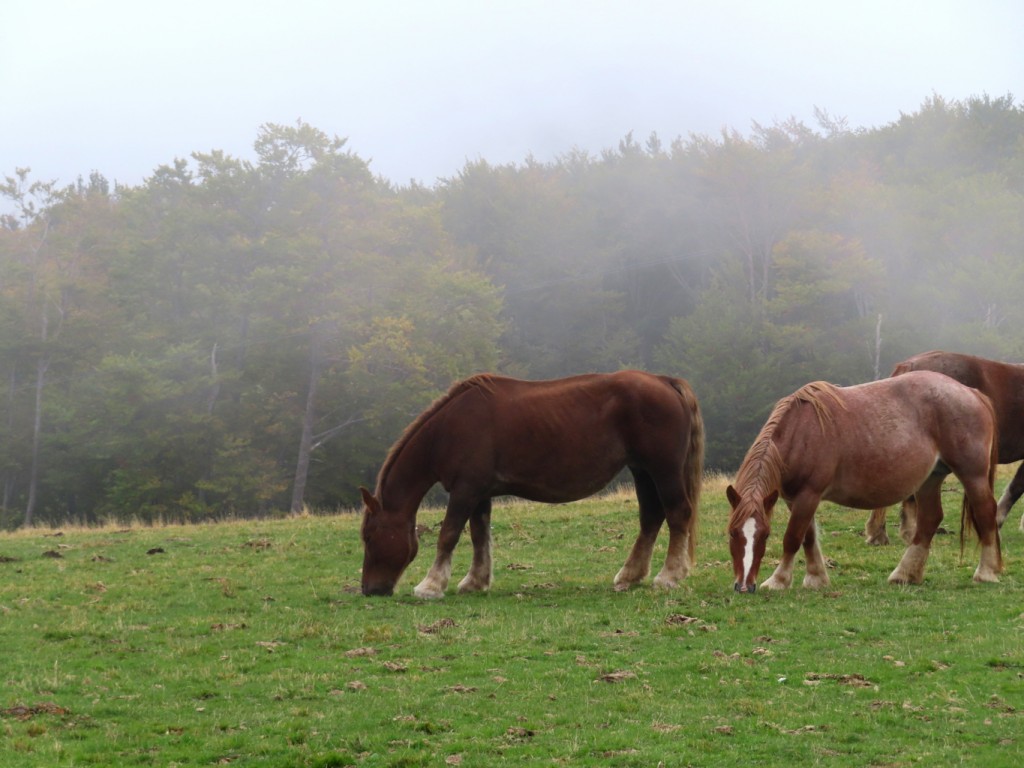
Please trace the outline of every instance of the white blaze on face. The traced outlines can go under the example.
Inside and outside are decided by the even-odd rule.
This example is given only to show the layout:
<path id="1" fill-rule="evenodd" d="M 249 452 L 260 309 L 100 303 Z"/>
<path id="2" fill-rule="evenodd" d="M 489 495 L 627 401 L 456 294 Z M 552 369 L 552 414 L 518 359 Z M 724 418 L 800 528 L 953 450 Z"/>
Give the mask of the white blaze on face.
<path id="1" fill-rule="evenodd" d="M 756 522 L 753 517 L 749 517 L 745 522 L 742 528 L 745 538 L 745 547 L 743 559 L 743 584 L 745 585 L 753 564 L 754 552 L 754 535 L 756 527 Z"/>

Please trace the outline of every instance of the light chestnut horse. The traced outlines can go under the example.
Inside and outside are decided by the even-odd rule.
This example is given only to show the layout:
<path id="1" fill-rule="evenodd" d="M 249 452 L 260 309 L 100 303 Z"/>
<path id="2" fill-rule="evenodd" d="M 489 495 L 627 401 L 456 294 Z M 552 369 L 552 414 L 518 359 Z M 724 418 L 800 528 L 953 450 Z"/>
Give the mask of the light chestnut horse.
<path id="1" fill-rule="evenodd" d="M 917 370 L 928 370 L 940 372 L 982 392 L 992 400 L 997 422 L 999 463 L 1006 464 L 1024 460 L 1024 365 L 1008 364 L 964 354 L 940 351 L 931 351 L 908 358 L 896 365 L 891 376 L 896 376 Z M 997 503 L 997 523 L 1002 527 L 1013 505 L 1024 492 L 1024 464 L 1021 464 Z M 886 530 L 886 508 L 880 508 L 873 511 L 865 527 L 865 538 L 869 544 L 889 544 L 889 539 Z M 912 539 L 916 520 L 916 511 L 912 498 L 902 504 L 900 519 L 900 535 L 907 543 Z M 1020 522 L 1020 529 L 1024 532 L 1024 515 Z"/>
<path id="2" fill-rule="evenodd" d="M 781 495 L 790 509 L 790 519 L 783 540 L 783 554 L 777 569 L 761 586 L 772 590 L 790 587 L 796 555 L 802 544 L 806 560 L 805 587 L 825 587 L 829 582 L 814 523 L 814 515 L 821 499 L 857 509 L 873 509 L 916 495 L 919 510 L 917 531 L 896 568 L 889 577 L 890 584 L 921 583 L 933 536 L 943 516 L 940 495 L 943 478 L 953 472 L 965 488 L 961 525 L 970 520 L 978 535 L 982 550 L 974 581 L 998 581 L 1002 561 L 992 486 L 996 461 L 997 438 L 994 413 L 988 397 L 939 373 L 915 371 L 901 376 L 843 389 L 824 382 L 811 383 L 778 402 L 747 454 L 727 494 L 732 510 L 728 527 L 737 592 L 754 592 L 776 501 Z"/>
<path id="3" fill-rule="evenodd" d="M 364 504 L 361 534 L 364 546 L 362 590 L 365 595 L 389 595 L 417 552 L 416 515 L 423 496 L 438 482 L 450 495 L 438 538 L 435 562 L 413 593 L 420 598 L 442 598 L 450 578 L 452 552 L 468 520 L 473 548 L 472 564 L 458 591 L 488 590 L 492 579 L 490 523 L 492 496 L 512 495 L 546 503 L 563 503 L 587 497 L 604 488 L 624 466 L 631 470 L 639 503 L 640 532 L 613 585 L 620 591 L 640 582 L 649 574 L 654 544 L 662 524 L 668 521 L 669 541 L 665 565 L 654 581 L 656 587 L 674 587 L 687 575 L 694 560 L 697 510 L 703 470 L 704 428 L 697 400 L 686 380 L 634 371 L 590 375 L 534 382 L 483 374 L 458 383 L 412 422 L 390 450 L 379 473 L 375 493 L 360 488 Z"/>

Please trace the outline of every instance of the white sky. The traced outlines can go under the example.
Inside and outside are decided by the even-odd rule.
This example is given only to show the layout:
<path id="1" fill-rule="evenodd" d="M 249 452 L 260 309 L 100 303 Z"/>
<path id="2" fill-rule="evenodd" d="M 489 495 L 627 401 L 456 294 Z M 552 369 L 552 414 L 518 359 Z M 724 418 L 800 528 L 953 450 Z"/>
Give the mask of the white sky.
<path id="1" fill-rule="evenodd" d="M 262 123 L 294 124 L 297 118 L 340 138 L 376 172 L 402 185 L 412 178 L 427 184 L 456 175 L 468 159 L 517 164 L 530 155 L 546 161 L 575 148 L 596 152 L 615 146 L 629 131 L 641 142 L 654 130 L 665 143 L 694 133 L 717 134 L 725 126 L 748 134 L 752 121 L 768 124 L 794 116 L 814 127 L 813 107 L 847 119 L 851 128 L 882 126 L 918 109 L 933 93 L 954 100 L 979 95 L 1024 97 L 1024 3 L 1019 0 L 631 0 L 288 0 L 0 0 L 0 178 L 28 165 L 34 178 L 69 182 L 96 169 L 112 181 L 138 185 L 161 164 L 214 148 L 247 159 Z"/>

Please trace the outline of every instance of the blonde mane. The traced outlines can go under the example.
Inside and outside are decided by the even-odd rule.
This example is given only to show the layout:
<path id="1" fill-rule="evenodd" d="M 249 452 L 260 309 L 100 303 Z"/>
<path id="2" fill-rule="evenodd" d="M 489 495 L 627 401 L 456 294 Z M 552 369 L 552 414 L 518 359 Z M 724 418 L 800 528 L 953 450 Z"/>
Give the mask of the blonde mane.
<path id="1" fill-rule="evenodd" d="M 746 503 L 748 498 L 759 502 L 781 486 L 785 463 L 774 439 L 774 433 L 781 422 L 795 404 L 807 403 L 812 406 L 823 433 L 834 421 L 830 405 L 845 408 L 837 387 L 827 382 L 818 381 L 807 384 L 792 394 L 778 401 L 748 452 L 736 475 L 735 486 L 744 500 L 731 511 L 728 527 L 730 531 L 740 527 L 751 514 L 750 504 Z"/>
<path id="2" fill-rule="evenodd" d="M 421 428 L 450 402 L 461 394 L 473 389 L 483 389 L 490 392 L 493 387 L 494 376 L 488 374 L 479 374 L 457 382 L 451 386 L 447 392 L 438 398 L 408 425 L 389 450 L 382 465 L 378 476 L 375 494 L 379 499 L 386 479 L 399 454 Z"/>

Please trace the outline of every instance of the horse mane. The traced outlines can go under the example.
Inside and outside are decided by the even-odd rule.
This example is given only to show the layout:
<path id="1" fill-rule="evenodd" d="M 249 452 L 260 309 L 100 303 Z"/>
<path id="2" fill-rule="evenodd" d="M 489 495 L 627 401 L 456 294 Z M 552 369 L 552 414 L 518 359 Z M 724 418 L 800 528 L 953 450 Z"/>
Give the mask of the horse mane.
<path id="1" fill-rule="evenodd" d="M 778 401 L 744 459 L 735 477 L 735 486 L 744 498 L 748 496 L 759 500 L 768 496 L 773 490 L 780 489 L 785 468 L 785 463 L 774 439 L 775 432 L 782 420 L 795 404 L 806 403 L 811 404 L 823 433 L 834 421 L 829 405 L 835 405 L 845 408 L 837 387 L 827 382 L 817 381 L 805 385 L 790 395 Z M 740 503 L 731 512 L 728 524 L 728 530 L 738 529 L 750 515 L 751 511 L 747 503 Z"/>
<path id="2" fill-rule="evenodd" d="M 438 398 L 412 421 L 405 429 L 389 450 L 379 472 L 376 487 L 375 494 L 379 499 L 386 479 L 398 456 L 416 433 L 432 418 L 443 409 L 454 399 L 465 392 L 476 389 L 482 389 L 488 392 L 493 390 L 495 377 L 490 374 L 478 374 L 452 384 L 447 392 Z"/>
<path id="3" fill-rule="evenodd" d="M 805 402 L 810 404 L 813 408 L 824 433 L 827 425 L 831 425 L 834 421 L 830 406 L 837 406 L 845 410 L 846 406 L 839 393 L 839 388 L 832 384 L 822 381 L 816 381 L 805 385 L 784 400 L 791 400 L 787 407 L 797 402 Z"/>

